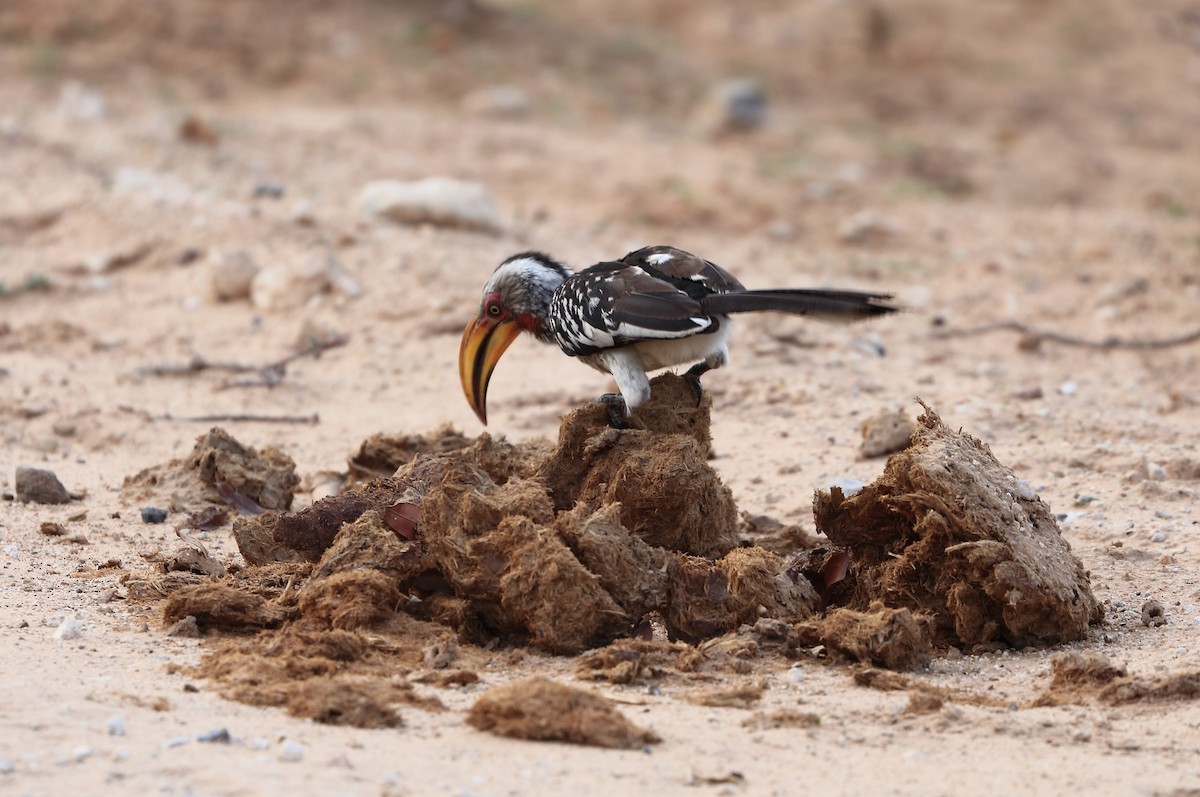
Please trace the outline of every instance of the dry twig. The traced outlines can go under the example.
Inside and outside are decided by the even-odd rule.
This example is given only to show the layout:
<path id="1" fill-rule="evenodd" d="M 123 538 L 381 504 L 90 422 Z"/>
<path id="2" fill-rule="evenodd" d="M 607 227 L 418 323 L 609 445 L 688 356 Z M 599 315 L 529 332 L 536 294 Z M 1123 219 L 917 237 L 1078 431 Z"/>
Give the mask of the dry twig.
<path id="1" fill-rule="evenodd" d="M 948 339 L 977 336 L 997 331 L 1011 331 L 1019 333 L 1024 337 L 1022 348 L 1034 348 L 1044 340 L 1062 345 L 1102 350 L 1124 349 L 1139 350 L 1160 349 L 1189 344 L 1200 340 L 1200 329 L 1172 337 L 1159 339 L 1130 339 L 1110 336 L 1101 340 L 1091 340 L 1048 330 L 1039 330 L 1021 322 L 1013 321 L 1004 321 L 962 329 L 948 329 L 934 332 L 933 337 L 937 339 Z"/>
<path id="2" fill-rule="evenodd" d="M 325 351 L 345 345 L 350 338 L 343 335 L 326 341 L 316 342 L 279 360 L 262 365 L 233 362 L 212 362 L 197 353 L 189 362 L 182 364 L 165 364 L 146 366 L 138 369 L 137 374 L 141 376 L 169 377 L 174 376 L 186 376 L 205 371 L 223 371 L 235 373 L 256 373 L 256 378 L 227 381 L 219 386 L 218 390 L 240 387 L 274 387 L 282 383 L 288 365 L 295 360 L 310 356 L 318 357 Z"/>

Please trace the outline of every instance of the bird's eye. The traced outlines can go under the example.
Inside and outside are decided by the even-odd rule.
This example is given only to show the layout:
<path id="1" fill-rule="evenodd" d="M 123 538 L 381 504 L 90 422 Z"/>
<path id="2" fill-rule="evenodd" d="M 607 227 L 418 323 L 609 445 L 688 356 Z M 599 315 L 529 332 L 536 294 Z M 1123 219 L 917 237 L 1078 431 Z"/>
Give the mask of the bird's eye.
<path id="1" fill-rule="evenodd" d="M 501 315 L 501 308 L 496 304 L 492 304 L 487 308 L 487 312 L 494 317 Z"/>

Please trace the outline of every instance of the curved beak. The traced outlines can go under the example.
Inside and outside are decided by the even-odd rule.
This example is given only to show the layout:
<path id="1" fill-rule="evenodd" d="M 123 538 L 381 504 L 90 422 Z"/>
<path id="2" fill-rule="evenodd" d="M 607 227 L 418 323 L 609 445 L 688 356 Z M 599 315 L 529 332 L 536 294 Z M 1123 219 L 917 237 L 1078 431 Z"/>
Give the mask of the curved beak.
<path id="1" fill-rule="evenodd" d="M 479 315 L 466 327 L 460 345 L 459 364 L 462 386 L 468 402 L 482 423 L 486 426 L 486 393 L 492 373 L 502 354 L 520 334 L 521 328 L 510 318 L 498 321 L 484 315 Z"/>

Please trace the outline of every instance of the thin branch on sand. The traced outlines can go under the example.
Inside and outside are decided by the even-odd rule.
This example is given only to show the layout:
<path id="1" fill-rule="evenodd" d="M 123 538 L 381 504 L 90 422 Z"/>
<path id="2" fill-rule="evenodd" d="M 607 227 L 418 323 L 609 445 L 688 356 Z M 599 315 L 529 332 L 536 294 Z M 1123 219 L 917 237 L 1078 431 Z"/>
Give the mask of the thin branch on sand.
<path id="1" fill-rule="evenodd" d="M 935 339 L 948 339 L 977 336 L 999 331 L 1010 331 L 1019 333 L 1023 338 L 1020 345 L 1021 349 L 1036 349 L 1043 342 L 1051 342 L 1063 345 L 1100 350 L 1128 349 L 1133 350 L 1145 350 L 1162 349 L 1189 344 L 1200 340 L 1200 329 L 1167 338 L 1154 339 L 1122 338 L 1113 335 L 1100 340 L 1091 340 L 1048 330 L 1040 330 L 1018 321 L 1003 321 L 969 328 L 940 330 L 933 333 Z"/>
<path id="2" fill-rule="evenodd" d="M 325 341 L 317 342 L 281 359 L 263 365 L 234 362 L 217 362 L 211 361 L 198 354 L 185 364 L 161 364 L 142 367 L 136 372 L 140 376 L 166 377 L 187 376 L 205 371 L 222 371 L 234 373 L 254 373 L 256 378 L 227 381 L 219 386 L 219 390 L 240 387 L 274 387 L 281 384 L 286 375 L 287 366 L 294 361 L 308 356 L 318 357 L 325 351 L 345 345 L 350 338 L 344 335 Z"/>

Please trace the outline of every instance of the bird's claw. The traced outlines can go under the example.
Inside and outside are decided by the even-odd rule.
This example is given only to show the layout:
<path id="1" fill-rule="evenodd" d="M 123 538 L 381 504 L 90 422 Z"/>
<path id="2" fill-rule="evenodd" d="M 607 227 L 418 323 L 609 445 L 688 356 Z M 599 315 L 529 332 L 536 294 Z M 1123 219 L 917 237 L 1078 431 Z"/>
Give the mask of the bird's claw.
<path id="1" fill-rule="evenodd" d="M 702 375 L 712 369 L 706 362 L 701 362 L 694 365 L 685 372 L 683 377 L 690 386 L 695 397 L 697 406 L 702 403 L 704 392 L 700 379 Z"/>
<path id="2" fill-rule="evenodd" d="M 609 425 L 614 428 L 623 430 L 631 428 L 629 413 L 625 400 L 620 394 L 607 393 L 598 397 L 598 402 L 604 405 L 608 417 Z"/>

